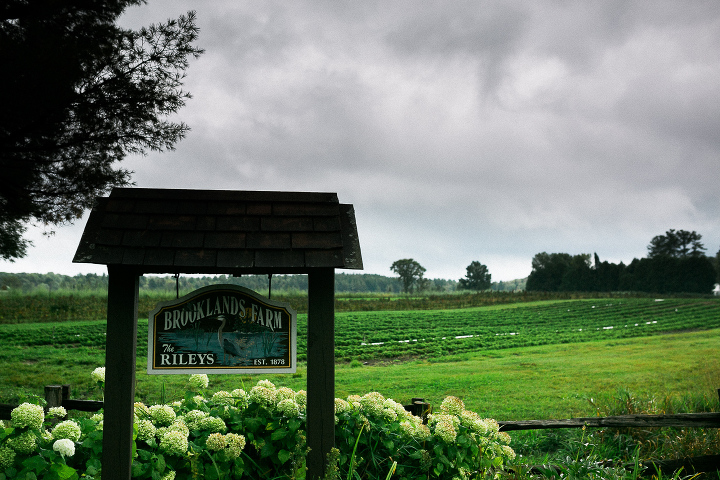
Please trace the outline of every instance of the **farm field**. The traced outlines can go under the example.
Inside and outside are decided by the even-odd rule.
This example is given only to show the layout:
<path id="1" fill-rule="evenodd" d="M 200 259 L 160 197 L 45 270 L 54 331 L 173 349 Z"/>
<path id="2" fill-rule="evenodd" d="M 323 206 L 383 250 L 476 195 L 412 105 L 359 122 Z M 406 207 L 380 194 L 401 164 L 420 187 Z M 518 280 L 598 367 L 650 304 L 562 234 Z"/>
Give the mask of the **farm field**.
<path id="1" fill-rule="evenodd" d="M 609 299 L 546 301 L 461 309 L 352 312 L 336 313 L 335 345 L 337 362 L 356 360 L 366 362 L 393 361 L 419 358 L 431 360 L 452 354 L 498 349 L 641 337 L 684 330 L 720 328 L 720 299 L 677 299 L 618 298 Z M 103 349 L 105 342 L 105 320 L 9 324 L 0 327 L 0 345 L 31 347 L 44 345 L 86 347 Z M 306 343 L 307 314 L 299 314 L 298 319 L 298 360 L 305 361 Z M 147 318 L 140 318 L 138 322 L 138 362 L 144 363 L 147 346 Z"/>
<path id="2" fill-rule="evenodd" d="M 579 300 L 551 300 L 449 310 L 342 312 L 336 314 L 336 398 L 376 391 L 407 405 L 413 397 L 421 397 L 436 408 L 447 395 L 459 397 L 468 409 L 497 420 L 523 420 L 634 413 L 677 413 L 720 410 L 717 391 L 720 381 L 720 303 L 717 299 L 639 298 L 627 297 Z M 105 321 L 66 321 L 0 325 L 0 403 L 16 403 L 43 396 L 44 385 L 71 384 L 74 399 L 102 399 L 102 393 L 95 388 L 89 373 L 104 363 Z M 572 466 L 570 458 L 607 459 L 630 462 L 637 444 L 642 458 L 679 458 L 716 452 L 720 437 L 714 429 L 662 429 L 651 432 L 639 428 L 631 437 L 618 436 L 610 430 L 568 430 L 511 432 L 512 446 L 526 465 L 553 461 Z M 187 375 L 147 375 L 146 370 L 147 319 L 140 319 L 138 329 L 138 352 L 136 376 L 136 400 L 152 404 L 183 397 L 187 384 Z M 302 360 L 295 375 L 211 375 L 210 391 L 249 388 L 262 378 L 296 390 L 306 389 L 308 371 Z M 307 315 L 299 315 L 298 341 L 300 358 L 304 358 Z"/>
<path id="3" fill-rule="evenodd" d="M 697 391 L 712 392 L 720 386 L 720 374 L 715 367 L 720 361 L 720 301 L 709 299 L 621 299 L 555 301 L 453 310 L 336 313 L 337 396 L 376 390 L 401 402 L 416 396 L 431 401 L 439 401 L 447 395 L 459 396 L 478 413 L 503 419 L 555 418 L 592 413 L 588 399 L 625 388 L 644 393 L 666 395 Z M 101 321 L 64 322 L 4 325 L 0 327 L 0 362 L 8 368 L 0 369 L 0 402 L 14 402 L 29 394 L 42 395 L 43 385 L 72 383 L 77 398 L 96 397 L 98 392 L 88 392 L 90 370 L 104 363 L 105 324 Z M 147 320 L 138 321 L 138 396 L 144 400 L 157 393 L 162 383 L 169 389 L 182 389 L 183 376 L 147 376 L 146 371 Z M 301 360 L 297 374 L 273 377 L 275 381 L 297 389 L 304 388 L 307 373 Z M 258 377 L 217 375 L 212 377 L 223 389 L 240 381 L 253 384 Z M 306 315 L 299 315 L 298 358 L 304 359 Z"/>

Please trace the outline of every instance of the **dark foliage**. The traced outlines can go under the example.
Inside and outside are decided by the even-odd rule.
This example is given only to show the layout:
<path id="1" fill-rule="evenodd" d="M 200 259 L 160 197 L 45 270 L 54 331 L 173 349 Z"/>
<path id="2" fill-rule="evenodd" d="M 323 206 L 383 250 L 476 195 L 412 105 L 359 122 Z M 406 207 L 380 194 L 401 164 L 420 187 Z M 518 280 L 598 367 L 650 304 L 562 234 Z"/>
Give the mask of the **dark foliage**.
<path id="1" fill-rule="evenodd" d="M 52 0 L 11 0 L 0 7 L 0 63 L 4 66 L 0 80 L 0 229 L 0 258 L 8 260 L 24 256 L 28 242 L 22 238 L 25 223 L 32 221 L 47 225 L 58 225 L 78 219 L 98 196 L 107 193 L 111 187 L 129 185 L 131 172 L 116 166 L 127 154 L 141 154 L 173 148 L 189 129 L 185 124 L 169 122 L 165 117 L 181 109 L 189 95 L 181 89 L 189 58 L 199 56 L 203 52 L 192 44 L 198 34 L 193 11 L 175 20 L 134 31 L 120 28 L 114 23 L 128 6 L 145 3 L 141 0 L 80 0 L 59 2 Z"/>
<path id="2" fill-rule="evenodd" d="M 680 258 L 661 256 L 650 258 L 634 259 L 629 265 L 600 262 L 596 254 L 594 266 L 589 263 L 589 255 L 572 255 L 560 253 L 548 254 L 544 252 L 535 256 L 533 263 L 533 269 L 527 281 L 526 291 L 568 292 L 598 292 L 631 291 L 666 294 L 671 293 L 687 293 L 708 294 L 712 292 L 716 278 L 716 272 L 710 259 L 704 256 L 692 256 Z"/>
<path id="3" fill-rule="evenodd" d="M 473 261 L 466 269 L 467 273 L 465 278 L 459 280 L 459 289 L 480 291 L 489 289 L 491 286 L 491 275 L 488 270 L 487 266 L 484 265 L 477 261 Z"/>
<path id="4" fill-rule="evenodd" d="M 401 259 L 396 261 L 391 265 L 390 270 L 397 274 L 403 286 L 403 292 L 410 293 L 414 287 L 416 291 L 423 290 L 427 283 L 423 276 L 426 269 L 413 259 Z"/>

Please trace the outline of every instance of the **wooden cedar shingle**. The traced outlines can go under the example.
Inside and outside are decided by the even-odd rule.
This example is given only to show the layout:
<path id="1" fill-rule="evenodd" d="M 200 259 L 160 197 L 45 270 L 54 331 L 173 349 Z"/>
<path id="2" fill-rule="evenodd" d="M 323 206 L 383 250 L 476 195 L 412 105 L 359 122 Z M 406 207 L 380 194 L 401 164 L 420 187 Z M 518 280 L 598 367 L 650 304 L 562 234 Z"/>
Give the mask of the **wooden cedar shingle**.
<path id="1" fill-rule="evenodd" d="M 241 191 L 119 188 L 112 191 L 109 197 L 98 197 L 73 262 L 133 266 L 146 273 L 245 273 L 274 271 L 291 273 L 319 267 L 362 269 L 362 261 L 352 205 L 340 204 L 335 193 L 295 192 L 263 192 Z"/>

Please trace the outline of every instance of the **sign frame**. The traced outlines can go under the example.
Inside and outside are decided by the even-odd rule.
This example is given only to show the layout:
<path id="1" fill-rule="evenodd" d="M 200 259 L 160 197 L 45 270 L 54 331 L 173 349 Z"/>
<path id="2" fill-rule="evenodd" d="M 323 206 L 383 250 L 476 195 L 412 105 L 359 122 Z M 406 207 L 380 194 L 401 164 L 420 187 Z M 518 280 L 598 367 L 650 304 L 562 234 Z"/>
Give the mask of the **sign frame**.
<path id="1" fill-rule="evenodd" d="M 147 374 L 256 374 L 297 373 L 297 313 L 289 304 L 272 300 L 244 287 L 231 284 L 218 284 L 200 288 L 177 299 L 159 302 L 149 314 L 148 323 L 148 353 Z"/>

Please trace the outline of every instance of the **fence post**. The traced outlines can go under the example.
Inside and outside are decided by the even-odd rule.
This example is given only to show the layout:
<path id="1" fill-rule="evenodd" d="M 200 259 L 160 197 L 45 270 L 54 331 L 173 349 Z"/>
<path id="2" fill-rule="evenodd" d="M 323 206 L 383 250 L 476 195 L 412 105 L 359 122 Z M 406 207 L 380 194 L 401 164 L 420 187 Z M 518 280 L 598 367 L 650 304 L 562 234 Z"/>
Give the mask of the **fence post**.
<path id="1" fill-rule="evenodd" d="M 60 385 L 48 385 L 44 387 L 45 399 L 47 403 L 47 408 L 56 407 L 62 406 L 63 394 L 63 387 Z"/>
<path id="2" fill-rule="evenodd" d="M 69 384 L 63 384 L 62 387 L 62 401 L 68 400 L 70 399 L 71 389 L 71 385 Z"/>

